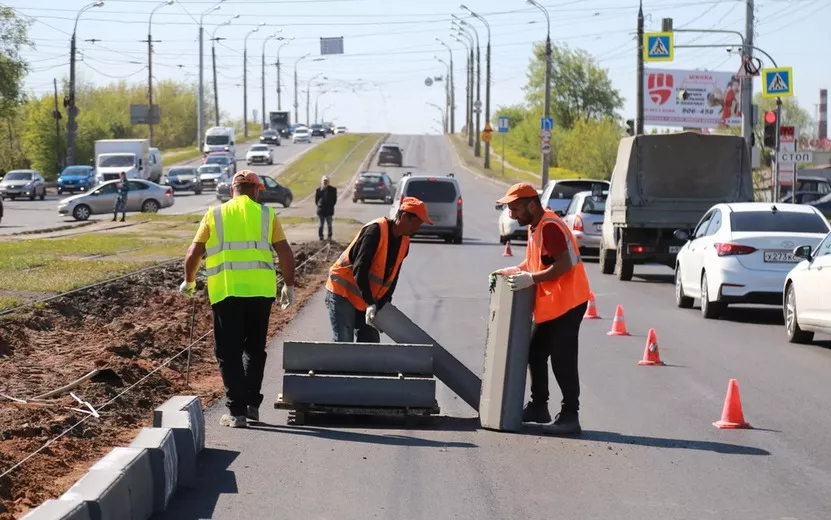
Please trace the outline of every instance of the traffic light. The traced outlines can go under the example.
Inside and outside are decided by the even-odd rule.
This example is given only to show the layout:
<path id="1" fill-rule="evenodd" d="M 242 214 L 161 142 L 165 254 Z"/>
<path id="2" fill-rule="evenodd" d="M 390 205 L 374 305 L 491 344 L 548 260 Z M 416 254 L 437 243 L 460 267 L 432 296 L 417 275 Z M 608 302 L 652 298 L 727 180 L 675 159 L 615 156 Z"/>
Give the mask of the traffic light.
<path id="1" fill-rule="evenodd" d="M 633 119 L 628 119 L 630 120 L 626 120 L 626 124 L 627 128 L 626 133 L 630 136 L 634 136 L 635 134 L 635 129 L 634 127 L 635 123 Z"/>
<path id="2" fill-rule="evenodd" d="M 764 118 L 764 138 L 763 143 L 765 147 L 771 148 L 775 148 L 776 144 L 777 116 L 776 111 L 766 111 Z"/>

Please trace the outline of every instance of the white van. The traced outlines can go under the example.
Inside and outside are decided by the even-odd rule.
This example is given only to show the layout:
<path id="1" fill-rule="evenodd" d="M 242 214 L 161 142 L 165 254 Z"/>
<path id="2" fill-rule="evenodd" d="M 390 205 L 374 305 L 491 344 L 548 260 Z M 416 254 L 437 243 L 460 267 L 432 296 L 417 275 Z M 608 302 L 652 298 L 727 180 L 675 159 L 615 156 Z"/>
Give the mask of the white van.
<path id="1" fill-rule="evenodd" d="M 149 150 L 149 156 L 148 161 L 150 169 L 150 173 L 149 180 L 156 183 L 160 183 L 163 171 L 163 166 L 162 155 L 159 149 L 152 146 Z"/>
<path id="2" fill-rule="evenodd" d="M 207 129 L 204 142 L 203 153 L 219 152 L 226 151 L 235 156 L 235 146 L 234 129 L 231 127 L 212 127 Z"/>

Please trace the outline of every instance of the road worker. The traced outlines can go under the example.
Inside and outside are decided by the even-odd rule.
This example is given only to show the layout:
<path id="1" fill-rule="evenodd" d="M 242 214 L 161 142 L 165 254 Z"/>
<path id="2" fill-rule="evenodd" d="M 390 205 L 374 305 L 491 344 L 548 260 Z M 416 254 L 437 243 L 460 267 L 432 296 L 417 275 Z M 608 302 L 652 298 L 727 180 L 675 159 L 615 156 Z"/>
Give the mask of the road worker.
<path id="1" fill-rule="evenodd" d="M 351 342 L 380 343 L 380 332 L 371 324 L 377 311 L 390 301 L 394 292 L 403 260 L 408 255 L 410 237 L 424 223 L 432 225 L 426 206 L 421 200 L 413 197 L 405 197 L 394 220 L 384 217 L 373 220 L 364 226 L 352 242 L 330 268 L 326 286 L 327 291 L 325 299 L 335 342 Z"/>
<path id="2" fill-rule="evenodd" d="M 578 414 L 579 408 L 578 341 L 580 326 L 588 304 L 590 289 L 585 267 L 580 256 L 577 241 L 564 221 L 551 210 L 543 207 L 535 188 L 529 183 L 519 183 L 510 187 L 505 196 L 496 202 L 508 205 L 510 216 L 523 226 L 528 226 L 526 257 L 519 265 L 495 271 L 492 275 L 506 275 L 512 290 L 517 291 L 535 286 L 534 322 L 529 354 L 529 368 L 531 384 L 531 400 L 523 409 L 523 422 L 552 423 L 548 406 L 548 358 L 550 357 L 553 372 L 562 393 L 561 410 L 552 424 L 543 427 L 544 431 L 557 434 L 579 434 L 581 430 Z"/>
<path id="3" fill-rule="evenodd" d="M 259 176 L 250 170 L 243 170 L 232 176 L 232 199 L 206 212 L 185 258 L 185 279 L 179 291 L 190 297 L 194 294 L 196 274 L 205 255 L 208 295 L 213 310 L 215 353 L 225 388 L 226 402 L 229 412 L 221 417 L 220 425 L 236 428 L 245 427 L 248 421 L 259 422 L 259 407 L 263 400 L 261 389 L 266 359 L 266 345 L 270 314 L 277 291 L 277 279 L 272 250 L 277 254 L 284 282 L 280 295 L 281 308 L 285 309 L 294 303 L 294 256 L 273 208 L 257 202 L 259 191 L 266 189 Z"/>

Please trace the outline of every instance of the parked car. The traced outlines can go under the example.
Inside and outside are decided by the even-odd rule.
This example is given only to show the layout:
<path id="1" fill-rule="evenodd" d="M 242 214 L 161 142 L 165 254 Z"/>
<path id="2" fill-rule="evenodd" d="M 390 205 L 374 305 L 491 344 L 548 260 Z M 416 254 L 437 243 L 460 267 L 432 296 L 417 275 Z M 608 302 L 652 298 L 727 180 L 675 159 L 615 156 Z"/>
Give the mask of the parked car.
<path id="1" fill-rule="evenodd" d="M 164 185 L 170 186 L 175 192 L 180 191 L 193 191 L 196 195 L 200 195 L 203 191 L 203 187 L 198 169 L 191 166 L 175 167 L 169 170 L 163 181 Z"/>
<path id="2" fill-rule="evenodd" d="M 279 132 L 270 129 L 263 131 L 259 139 L 260 143 L 267 144 L 272 144 L 276 146 L 281 146 L 281 138 Z"/>
<path id="3" fill-rule="evenodd" d="M 500 244 L 505 244 L 511 240 L 527 240 L 527 226 L 520 225 L 515 219 L 511 218 L 509 209 L 506 204 L 496 204 L 495 209 L 501 213 L 498 219 L 498 232 Z M 537 189 L 538 196 L 542 194 L 542 190 Z"/>
<path id="4" fill-rule="evenodd" d="M 274 164 L 273 155 L 271 149 L 268 145 L 260 144 L 255 144 L 250 147 L 246 155 L 246 161 L 247 165 L 251 165 L 253 163 L 258 163 L 272 165 Z"/>
<path id="5" fill-rule="evenodd" d="M 323 125 L 319 124 L 313 124 L 311 127 L 311 137 L 323 137 L 325 138 L 327 133 L 326 129 Z"/>
<path id="6" fill-rule="evenodd" d="M 226 152 L 213 152 L 208 154 L 203 158 L 202 165 L 218 165 L 222 168 L 223 172 L 232 175 L 236 173 L 236 160 L 232 155 Z"/>
<path id="7" fill-rule="evenodd" d="M 437 236 L 443 238 L 447 243 L 462 244 L 463 240 L 463 200 L 460 185 L 452 172 L 446 176 L 413 176 L 410 172 L 406 172 L 398 184 L 394 201 L 389 213 L 390 218 L 395 218 L 403 198 L 410 196 L 418 198 L 427 205 L 429 218 L 433 221 L 434 225 L 423 225 L 415 234 L 421 236 Z"/>
<path id="8" fill-rule="evenodd" d="M 222 166 L 217 164 L 207 164 L 199 167 L 197 170 L 198 175 L 203 188 L 209 187 L 216 188 L 220 178 L 224 175 L 226 175 L 230 178 L 231 174 L 225 172 Z"/>
<path id="9" fill-rule="evenodd" d="M 58 194 L 62 194 L 66 192 L 72 194 L 78 191 L 87 191 L 96 185 L 96 172 L 94 166 L 82 165 L 76 165 L 72 166 L 67 166 L 60 174 L 56 184 Z"/>
<path id="10" fill-rule="evenodd" d="M 815 247 L 831 229 L 831 225 L 817 209 L 804 205 L 762 202 L 717 203 L 702 217 L 692 234 L 686 229 L 675 230 L 676 239 L 687 241 L 677 255 L 675 270 L 675 297 L 677 307 L 691 308 L 695 298 L 700 298 L 703 318 L 717 319 L 729 304 L 755 304 L 782 305 L 783 289 L 788 273 L 799 260 L 792 252 L 797 244 L 808 244 Z"/>
<path id="11" fill-rule="evenodd" d="M 357 180 L 353 189 L 353 204 L 359 200 L 364 203 L 367 200 L 380 200 L 386 203 L 392 203 L 395 188 L 391 179 L 385 172 L 362 172 Z"/>
<path id="12" fill-rule="evenodd" d="M 308 129 L 304 127 L 298 127 L 293 131 L 292 137 L 293 143 L 303 142 L 307 143 L 311 143 L 311 135 Z"/>
<path id="13" fill-rule="evenodd" d="M 84 221 L 94 214 L 113 214 L 118 187 L 120 180 L 106 181 L 87 193 L 78 194 L 61 200 L 58 206 L 59 215 L 71 216 L 77 220 Z M 164 208 L 168 208 L 174 205 L 174 198 L 172 188 L 159 185 L 150 181 L 141 179 L 129 179 L 128 184 L 129 190 L 126 203 L 126 212 L 133 212 L 137 211 L 154 213 Z"/>
<path id="14" fill-rule="evenodd" d="M 394 143 L 384 143 L 380 148 L 378 154 L 378 165 L 380 166 L 384 164 L 393 164 L 399 167 L 403 167 L 403 148 L 400 148 L 398 144 Z"/>
<path id="15" fill-rule="evenodd" d="M 598 189 L 608 192 L 610 185 L 609 181 L 585 179 L 559 179 L 549 181 L 540 197 L 543 207 L 547 207 L 561 216 L 565 215 L 565 211 L 572 199 L 577 193 L 585 191 L 591 191 Z"/>
<path id="16" fill-rule="evenodd" d="M 264 203 L 275 203 L 280 204 L 286 208 L 290 207 L 293 200 L 293 193 L 289 188 L 280 184 L 271 177 L 267 175 L 259 175 L 265 186 L 265 190 L 262 190 L 259 195 L 259 202 Z M 231 199 L 230 188 L 230 177 L 223 177 L 217 186 L 217 199 L 223 203 Z"/>
<path id="17" fill-rule="evenodd" d="M 607 192 L 594 193 L 590 191 L 580 192 L 574 196 L 565 211 L 563 219 L 570 228 L 579 246 L 580 253 L 585 255 L 589 254 L 598 255 L 601 241 Z"/>
<path id="18" fill-rule="evenodd" d="M 817 245 L 803 243 L 794 248 L 793 255 L 801 261 L 787 274 L 784 286 L 783 312 L 788 340 L 793 343 L 808 343 L 812 341 L 815 333 L 831 334 L 831 299 L 827 298 L 831 290 L 831 232 Z"/>
<path id="19" fill-rule="evenodd" d="M 46 194 L 46 184 L 45 180 L 37 170 L 13 170 L 7 172 L 0 183 L 0 197 L 7 198 L 13 200 L 17 197 L 28 197 L 31 201 L 38 197 L 44 201 Z"/>

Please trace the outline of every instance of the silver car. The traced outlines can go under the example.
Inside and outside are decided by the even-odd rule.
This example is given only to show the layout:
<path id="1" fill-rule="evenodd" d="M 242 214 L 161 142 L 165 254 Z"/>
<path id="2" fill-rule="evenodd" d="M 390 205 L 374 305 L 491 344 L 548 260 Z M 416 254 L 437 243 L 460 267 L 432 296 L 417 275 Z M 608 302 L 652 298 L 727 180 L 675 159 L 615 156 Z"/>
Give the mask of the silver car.
<path id="1" fill-rule="evenodd" d="M 455 175 L 451 173 L 444 176 L 413 175 L 407 171 L 398 184 L 396 195 L 389 213 L 389 218 L 394 219 L 399 210 L 402 199 L 411 196 L 416 197 L 425 203 L 428 209 L 429 218 L 433 221 L 434 225 L 424 225 L 414 234 L 418 236 L 437 236 L 443 238 L 446 243 L 463 244 L 463 201 L 459 182 L 455 179 Z"/>
<path id="2" fill-rule="evenodd" d="M 0 196 L 13 200 L 17 197 L 28 197 L 31 201 L 38 197 L 44 201 L 46 194 L 46 183 L 44 178 L 36 170 L 12 170 L 7 173 L 0 182 Z"/>
<path id="3" fill-rule="evenodd" d="M 199 167 L 197 171 L 202 185 L 205 188 L 209 187 L 216 188 L 221 179 L 226 173 L 221 165 L 214 164 L 204 164 Z"/>
<path id="4" fill-rule="evenodd" d="M 71 216 L 77 220 L 84 221 L 94 214 L 111 214 L 114 210 L 120 180 L 104 182 L 88 193 L 79 194 L 60 200 L 58 208 L 59 214 Z M 173 188 L 161 186 L 150 181 L 139 179 L 131 179 L 127 181 L 129 189 L 125 208 L 127 212 L 143 212 L 154 213 L 164 208 L 168 208 L 174 205 Z"/>
<path id="5" fill-rule="evenodd" d="M 579 245 L 581 254 L 593 253 L 598 255 L 599 252 L 606 200 L 608 191 L 593 195 L 593 191 L 583 191 L 576 194 L 571 200 L 562 218 L 568 224 Z"/>

